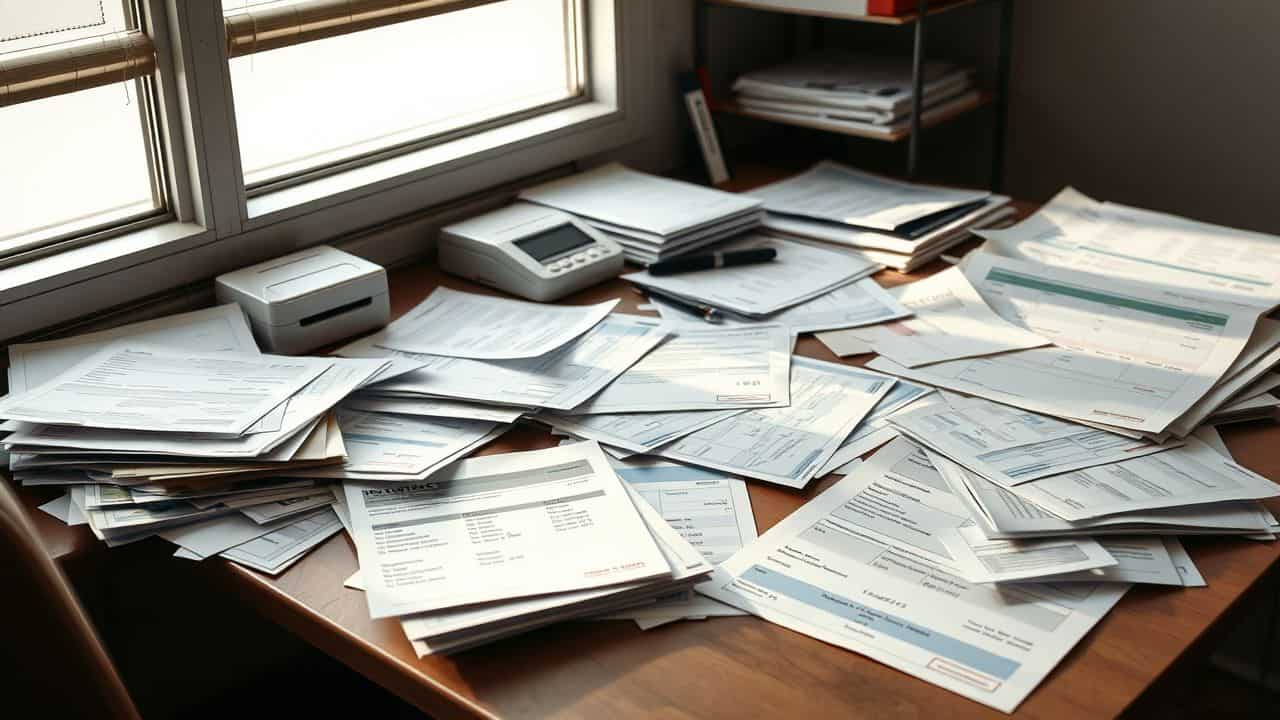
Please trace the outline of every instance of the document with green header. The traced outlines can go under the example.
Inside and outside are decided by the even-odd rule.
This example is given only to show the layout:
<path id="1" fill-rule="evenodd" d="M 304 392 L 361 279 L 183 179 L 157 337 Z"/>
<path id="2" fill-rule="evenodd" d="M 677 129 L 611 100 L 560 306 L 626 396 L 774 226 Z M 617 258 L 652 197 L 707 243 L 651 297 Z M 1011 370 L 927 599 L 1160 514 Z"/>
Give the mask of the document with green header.
<path id="1" fill-rule="evenodd" d="M 999 316 L 1052 341 L 1055 345 L 987 357 L 937 363 L 924 368 L 907 368 L 881 356 L 868 365 L 872 369 L 1034 411 L 1150 435 L 1159 435 L 1213 387 L 1241 353 L 1258 319 L 1258 310 L 1176 291 L 1120 282 L 1095 275 L 983 254 L 966 259 L 965 275 Z"/>

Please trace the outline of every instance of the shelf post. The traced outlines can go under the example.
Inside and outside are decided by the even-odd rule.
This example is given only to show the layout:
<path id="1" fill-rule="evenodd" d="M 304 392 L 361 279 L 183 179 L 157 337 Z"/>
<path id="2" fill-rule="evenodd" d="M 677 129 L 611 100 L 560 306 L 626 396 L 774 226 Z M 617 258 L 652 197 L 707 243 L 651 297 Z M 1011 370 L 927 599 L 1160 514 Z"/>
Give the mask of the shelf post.
<path id="1" fill-rule="evenodd" d="M 917 15 L 914 30 L 912 81 L 913 90 L 908 145 L 907 172 L 908 178 L 914 180 L 917 174 L 923 100 L 925 44 L 925 25 L 928 7 L 928 0 L 917 0 Z"/>
<path id="2" fill-rule="evenodd" d="M 1007 130 L 1008 95 L 1009 91 L 1013 26 L 1013 0 L 1000 0 L 999 54 L 997 60 L 997 91 L 993 135 L 991 177 L 991 191 L 998 192 L 1002 189 L 1005 151 L 1005 138 Z"/>

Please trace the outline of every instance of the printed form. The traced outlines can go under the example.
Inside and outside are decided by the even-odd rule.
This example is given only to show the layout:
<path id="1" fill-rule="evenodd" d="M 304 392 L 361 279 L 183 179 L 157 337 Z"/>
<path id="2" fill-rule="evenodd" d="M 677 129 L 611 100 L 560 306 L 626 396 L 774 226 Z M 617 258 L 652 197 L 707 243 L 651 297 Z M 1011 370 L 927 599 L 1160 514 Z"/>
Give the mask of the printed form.
<path id="1" fill-rule="evenodd" d="M 429 297 L 404 316 L 396 320 L 375 336 L 373 342 L 379 346 L 406 352 L 478 359 L 509 359 L 541 356 L 579 337 L 605 318 L 619 302 L 615 299 L 590 306 L 567 306 L 528 302 L 456 291 L 440 286 Z"/>
<path id="2" fill-rule="evenodd" d="M 722 563 L 758 536 L 745 481 L 721 473 L 663 461 L 613 461 L 619 476 L 659 514 L 665 522 L 701 554 L 712 565 Z M 689 590 L 681 590 L 654 603 L 609 615 L 608 619 L 634 619 L 644 629 L 671 620 L 745 614 L 742 611 Z"/>
<path id="3" fill-rule="evenodd" d="M 656 450 L 656 455 L 796 488 L 805 487 L 859 422 L 866 416 L 895 383 L 893 378 L 838 364 L 817 361 L 796 356 L 792 360 L 791 403 L 788 407 L 756 409 L 732 416 Z"/>
<path id="4" fill-rule="evenodd" d="M 590 400 L 571 411 L 573 415 L 662 412 L 784 406 L 789 404 L 791 337 L 787 329 L 780 325 L 759 325 L 740 328 L 708 328 L 680 331 L 637 362 Z"/>
<path id="5" fill-rule="evenodd" d="M 257 421 L 331 367 L 332 361 L 321 358 L 272 356 L 236 353 L 201 353 L 154 348 L 112 346 L 99 351 L 38 387 L 0 400 L 0 417 L 27 422 L 87 426 L 93 428 L 237 435 L 249 429 Z"/>
<path id="6" fill-rule="evenodd" d="M 1219 300 L 1268 309 L 1280 303 L 1280 244 L 1274 236 L 1209 224 L 1141 209 L 1095 200 L 1067 187 L 1035 214 L 1012 228 L 977 231 L 990 241 L 988 251 L 1136 283 L 1143 283 L 1196 291 Z"/>
<path id="7" fill-rule="evenodd" d="M 661 446 L 744 411 L 740 410 L 721 410 L 717 411 L 693 411 L 662 413 L 649 412 L 608 415 L 560 415 L 548 413 L 538 416 L 541 421 L 560 431 L 635 453 L 649 453 Z"/>
<path id="8" fill-rule="evenodd" d="M 421 362 L 422 368 L 379 384 L 379 391 L 435 396 L 496 404 L 532 406 L 569 411 L 586 401 L 656 346 L 668 334 L 652 319 L 613 314 L 574 341 L 540 357 L 514 360 L 478 360 L 394 351 L 379 347 L 366 338 L 340 350 L 339 354 L 357 357 L 377 357 L 396 356 Z"/>
<path id="9" fill-rule="evenodd" d="M 987 355 L 1048 345 L 1050 341 L 1003 319 L 989 308 L 958 267 L 953 267 L 922 280 L 897 287 L 889 291 L 906 308 L 914 313 L 915 317 L 879 325 L 820 333 L 817 338 L 836 354 L 842 356 L 866 353 L 866 347 L 904 366 L 913 367 L 949 360 Z"/>
<path id="10" fill-rule="evenodd" d="M 1055 347 L 1025 350 L 989 357 L 941 362 L 922 368 L 907 368 L 881 356 L 867 366 L 876 370 L 1043 413 L 1158 435 L 1214 385 L 1242 350 L 1258 318 L 1256 310 L 1196 299 L 1172 292 L 1119 284 L 1089 275 L 980 254 L 969 263 L 965 273 L 997 314 L 1055 342 Z"/>
<path id="11" fill-rule="evenodd" d="M 472 458 L 453 465 L 428 482 L 391 485 L 346 482 L 344 488 L 371 615 L 375 619 L 532 595 L 587 589 L 672 575 L 671 570 L 606 457 L 594 442 L 583 442 L 542 450 Z"/>
<path id="12" fill-rule="evenodd" d="M 861 654 L 999 710 L 1011 713 L 1067 653 L 1118 601 L 1128 586 L 1120 583 L 1096 583 L 991 585 L 971 583 L 933 563 L 874 542 L 853 521 L 850 503 L 865 484 L 864 474 L 880 475 L 884 470 L 876 455 L 828 490 L 803 506 L 713 571 L 711 580 L 698 586 L 698 591 L 778 624 Z"/>

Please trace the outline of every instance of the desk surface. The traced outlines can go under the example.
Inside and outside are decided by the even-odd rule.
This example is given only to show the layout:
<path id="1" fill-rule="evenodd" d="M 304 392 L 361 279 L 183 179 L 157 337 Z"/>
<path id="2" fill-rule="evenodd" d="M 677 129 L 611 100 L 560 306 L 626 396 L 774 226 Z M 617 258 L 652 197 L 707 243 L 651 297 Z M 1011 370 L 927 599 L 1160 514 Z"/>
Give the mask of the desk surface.
<path id="1" fill-rule="evenodd" d="M 785 717 L 841 716 L 846 717 L 1001 717 L 1005 715 L 856 654 L 749 616 L 682 622 L 643 632 L 629 621 L 591 621 L 563 623 L 452 656 L 417 659 L 395 619 L 370 620 L 364 594 L 341 585 L 357 567 L 354 549 L 345 534 L 338 534 L 276 579 L 221 561 L 206 562 L 211 577 L 233 597 L 251 605 L 327 653 L 436 717 L 471 716 L 528 717 L 732 717 L 777 715 Z M 1209 585 L 1199 590 L 1136 586 L 1018 709 L 1021 717 L 1114 716 L 1132 703 L 1200 638 L 1280 559 L 1280 544 L 1225 538 L 1189 538 L 1184 542 Z M 1280 478 L 1280 429 L 1273 422 L 1223 426 L 1223 436 L 1238 461 L 1272 479 Z M 441 274 L 430 264 L 396 270 L 391 276 L 392 314 L 403 314 L 440 285 L 483 292 L 480 288 Z M 829 476 L 801 492 L 751 481 L 750 493 L 759 532 L 763 532 L 833 482 Z M 38 512 L 32 512 L 52 553 L 63 557 L 102 548 L 84 528 L 67 528 Z M 485 454 L 548 447 L 554 439 L 543 429 L 520 425 L 482 450 Z M 568 302 L 580 304 L 620 297 L 622 309 L 632 313 L 642 297 L 620 280 L 572 296 Z M 832 361 L 840 361 L 810 335 L 801 338 L 796 354 Z M 937 264 L 910 277 L 887 271 L 876 277 L 885 286 L 913 280 L 946 266 Z M 54 495 L 24 489 L 22 494 L 30 508 Z"/>

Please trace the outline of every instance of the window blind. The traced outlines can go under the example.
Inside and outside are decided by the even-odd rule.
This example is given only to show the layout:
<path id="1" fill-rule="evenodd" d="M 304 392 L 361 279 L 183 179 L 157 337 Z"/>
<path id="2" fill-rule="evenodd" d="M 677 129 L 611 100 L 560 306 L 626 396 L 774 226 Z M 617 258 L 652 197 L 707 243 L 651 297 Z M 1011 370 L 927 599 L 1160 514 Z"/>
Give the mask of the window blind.
<path id="1" fill-rule="evenodd" d="M 237 57 L 359 31 L 493 3 L 501 0 L 292 0 L 249 7 L 227 14 L 225 18 L 227 51 L 228 57 Z"/>
<path id="2" fill-rule="evenodd" d="M 156 65 L 155 50 L 151 40 L 142 31 L 129 31 L 25 51 L 0 55 L 0 107 L 26 102 L 133 79 L 153 73 Z"/>

